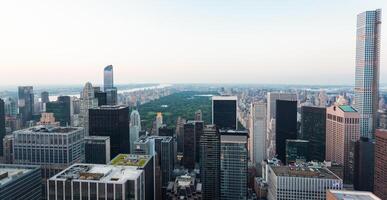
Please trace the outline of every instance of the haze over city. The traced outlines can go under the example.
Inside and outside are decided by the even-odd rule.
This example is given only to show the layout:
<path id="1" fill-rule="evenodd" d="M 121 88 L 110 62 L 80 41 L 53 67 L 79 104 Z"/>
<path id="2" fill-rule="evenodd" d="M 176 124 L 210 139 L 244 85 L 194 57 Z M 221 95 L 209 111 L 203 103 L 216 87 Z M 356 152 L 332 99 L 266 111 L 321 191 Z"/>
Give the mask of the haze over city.
<path id="1" fill-rule="evenodd" d="M 30 1 L 11 1 L 3 2 L 0 8 L 0 22 L 2 29 L 0 33 L 0 63 L 2 70 L 0 85 L 50 85 L 55 84 L 80 85 L 87 81 L 102 85 L 101 69 L 108 64 L 115 66 L 117 84 L 136 83 L 246 83 L 289 84 L 310 84 L 325 85 L 338 84 L 353 85 L 355 69 L 356 23 L 356 15 L 364 10 L 380 8 L 387 11 L 387 1 L 210 1 L 168 1 L 164 2 L 144 1 L 43 1 L 38 3 Z M 386 83 L 387 69 L 385 60 L 381 56 L 380 83 Z M 381 37 L 381 55 L 387 52 L 387 37 Z M 382 29 L 386 30 L 386 25 L 382 22 Z"/>

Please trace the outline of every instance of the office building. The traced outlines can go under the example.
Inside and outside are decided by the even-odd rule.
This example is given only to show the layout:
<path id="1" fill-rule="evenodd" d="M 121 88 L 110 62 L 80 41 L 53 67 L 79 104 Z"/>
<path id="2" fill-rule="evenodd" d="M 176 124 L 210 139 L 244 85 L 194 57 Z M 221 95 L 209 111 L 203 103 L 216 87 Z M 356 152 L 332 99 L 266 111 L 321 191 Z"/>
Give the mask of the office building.
<path id="1" fill-rule="evenodd" d="M 155 141 L 147 136 L 140 136 L 135 142 L 134 140 L 134 145 L 132 149 L 132 154 L 143 155 L 154 155 L 156 154 L 155 149 Z"/>
<path id="2" fill-rule="evenodd" d="M 374 184 L 374 150 L 375 142 L 371 141 L 369 138 L 361 137 L 360 140 L 356 141 L 355 145 L 354 156 L 354 189 L 360 191 L 368 191 L 372 192 Z"/>
<path id="3" fill-rule="evenodd" d="M 260 164 L 265 158 L 266 160 L 266 149 L 267 149 L 266 145 L 267 123 L 266 114 L 267 116 L 267 107 L 266 103 L 261 102 L 251 103 L 251 118 L 252 122 L 251 123 L 250 136 L 249 140 L 252 144 L 250 146 L 251 155 L 251 160 L 257 168 L 260 168 Z"/>
<path id="4" fill-rule="evenodd" d="M 197 121 L 203 121 L 202 112 L 200 109 L 196 111 L 195 114 L 194 120 Z"/>
<path id="5" fill-rule="evenodd" d="M 47 182 L 48 194 L 47 196 L 48 200 L 65 199 L 101 199 L 106 200 L 113 199 L 128 200 L 132 199 L 145 200 L 145 176 L 144 171 L 135 167 L 127 166 L 99 165 L 97 164 L 74 164 L 51 178 Z"/>
<path id="6" fill-rule="evenodd" d="M 111 159 L 110 154 L 110 138 L 106 136 L 86 136 L 85 139 L 85 163 L 96 164 L 105 164 L 109 163 Z"/>
<path id="7" fill-rule="evenodd" d="M 110 165 L 117 166 L 130 166 L 134 168 L 135 169 L 144 171 L 145 193 L 145 200 L 154 200 L 155 198 L 155 165 L 154 156 L 152 155 L 145 155 L 125 154 L 120 154 L 111 160 Z"/>
<path id="8" fill-rule="evenodd" d="M 174 169 L 174 157 L 175 159 L 174 142 L 173 137 L 167 136 L 150 136 L 148 137 L 150 140 L 154 140 L 156 156 L 157 157 L 156 162 L 157 165 L 160 166 L 162 181 L 162 186 L 165 188 L 172 179 L 172 173 Z"/>
<path id="9" fill-rule="evenodd" d="M 105 89 L 106 97 L 106 105 L 117 105 L 117 88 L 112 88 L 108 89 Z"/>
<path id="10" fill-rule="evenodd" d="M 26 199 L 42 199 L 41 182 L 41 174 L 39 166 L 21 165 L 12 165 L 0 164 L 0 199 L 6 200 L 9 199 L 21 200 Z"/>
<path id="11" fill-rule="evenodd" d="M 301 109 L 301 139 L 310 141 L 308 148 L 309 152 L 309 156 L 308 156 L 310 160 L 317 161 L 321 162 L 325 160 L 326 126 L 326 108 L 322 107 L 302 106 Z"/>
<path id="12" fill-rule="evenodd" d="M 202 185 L 202 200 L 220 200 L 220 172 L 221 174 L 220 167 L 220 135 L 215 125 L 206 125 L 204 129 L 203 133 L 200 138 L 200 169 Z"/>
<path id="13" fill-rule="evenodd" d="M 5 119 L 5 105 L 4 101 L 0 98 L 0 157 L 3 156 L 3 142 L 2 144 L 3 139 L 6 134 Z"/>
<path id="14" fill-rule="evenodd" d="M 139 133 L 141 130 L 141 121 L 139 112 L 137 110 L 133 110 L 131 113 L 130 118 L 130 144 L 131 146 L 134 145 L 134 141 L 136 141 L 139 137 Z"/>
<path id="15" fill-rule="evenodd" d="M 60 123 L 55 121 L 54 113 L 49 113 L 43 112 L 42 114 L 41 112 L 41 117 L 39 123 L 38 121 L 37 125 L 47 125 L 60 126 Z"/>
<path id="16" fill-rule="evenodd" d="M 241 199 L 239 200 L 247 199 L 247 181 L 248 175 L 247 171 L 248 167 L 248 152 L 247 147 L 248 135 L 247 131 L 224 130 L 220 130 L 221 143 L 220 148 L 221 149 L 220 156 L 220 167 L 221 171 L 220 178 L 220 199 L 224 200 L 228 200 Z"/>
<path id="17" fill-rule="evenodd" d="M 128 107 L 124 106 L 101 106 L 101 107 L 89 109 L 89 136 L 106 136 L 110 137 L 111 149 L 111 159 L 121 153 L 130 153 L 129 122 L 129 111 Z"/>
<path id="18" fill-rule="evenodd" d="M 276 119 L 275 128 L 276 132 L 275 141 L 276 141 L 275 146 L 276 154 L 281 161 L 284 162 L 286 161 L 286 139 L 297 139 L 297 101 L 277 100 L 276 103 Z"/>
<path id="19" fill-rule="evenodd" d="M 13 146 L 14 136 L 12 135 L 5 135 L 5 136 L 2 141 L 3 145 L 3 162 L 6 164 L 13 164 Z"/>
<path id="20" fill-rule="evenodd" d="M 50 101 L 49 98 L 49 93 L 45 91 L 44 90 L 41 94 L 41 103 L 45 104 L 46 103 Z"/>
<path id="21" fill-rule="evenodd" d="M 161 112 L 159 112 L 156 114 L 155 125 L 156 125 L 155 129 L 154 133 L 155 131 L 155 135 L 159 135 L 159 127 L 160 129 L 163 125 L 163 117 Z"/>
<path id="22" fill-rule="evenodd" d="M 57 100 L 57 101 L 46 102 L 46 112 L 51 113 L 53 113 L 56 121 L 60 123 L 60 126 L 70 126 L 71 124 L 71 97 L 67 96 L 59 96 Z"/>
<path id="23" fill-rule="evenodd" d="M 28 121 L 32 120 L 32 116 L 34 111 L 34 98 L 33 87 L 31 86 L 19 86 L 18 89 L 18 102 L 19 112 L 23 127 L 24 126 L 25 126 L 27 121 Z"/>
<path id="24" fill-rule="evenodd" d="M 309 145 L 309 141 L 305 140 L 301 140 L 297 139 L 295 140 L 287 139 L 286 142 L 286 164 L 299 163 L 307 162 L 309 159 L 308 160 L 309 148 L 308 150 Z"/>
<path id="25" fill-rule="evenodd" d="M 354 92 L 355 90 L 355 102 L 354 107 L 359 112 L 360 118 L 360 133 L 362 137 L 367 137 L 372 138 L 376 127 L 376 123 L 379 98 L 379 88 L 380 54 L 380 42 L 381 20 L 381 9 L 376 9 L 378 10 L 367 11 L 357 15 L 357 26 L 356 49 L 356 62 L 355 85 Z"/>
<path id="26" fill-rule="evenodd" d="M 166 200 L 182 200 L 180 199 L 189 200 L 200 200 L 202 199 L 202 195 L 201 188 L 202 188 L 201 183 L 199 183 L 195 177 L 187 175 L 181 175 L 183 176 L 178 176 L 174 182 L 170 182 L 167 188 Z"/>
<path id="27" fill-rule="evenodd" d="M 382 199 L 387 199 L 387 189 L 386 191 L 387 185 L 387 137 L 387 130 L 385 129 L 378 129 L 377 131 L 376 129 L 375 140 L 375 155 L 374 162 L 375 160 L 374 181 L 374 191 L 375 195 L 376 195 Z"/>
<path id="28" fill-rule="evenodd" d="M 174 137 L 174 129 L 172 128 L 168 128 L 165 124 L 160 128 L 159 129 L 159 136 L 167 136 Z"/>
<path id="29" fill-rule="evenodd" d="M 195 122 L 193 121 L 189 121 L 185 124 L 184 125 L 184 144 L 183 161 L 183 165 L 186 169 L 190 169 L 191 170 L 195 169 L 196 151 L 196 135 Z"/>
<path id="30" fill-rule="evenodd" d="M 84 127 L 86 135 L 89 135 L 89 109 L 93 109 L 98 107 L 98 100 L 94 95 L 94 90 L 92 84 L 89 82 L 88 81 L 85 85 L 81 94 L 80 105 L 80 111 L 79 120 L 80 126 Z"/>
<path id="31" fill-rule="evenodd" d="M 325 168 L 312 168 L 306 165 L 304 166 L 301 165 L 297 166 L 274 166 L 268 165 L 268 200 L 282 200 L 297 199 L 320 200 L 326 200 L 326 190 L 328 189 L 341 190 L 343 186 L 342 180 L 329 170 Z"/>
<path id="32" fill-rule="evenodd" d="M 4 99 L 5 115 L 8 117 L 16 117 L 18 113 L 18 108 L 17 101 L 13 98 L 9 97 Z"/>
<path id="33" fill-rule="evenodd" d="M 101 91 L 100 87 L 93 87 L 94 91 L 94 97 L 97 98 L 98 102 L 98 107 L 100 106 L 107 105 L 107 96 L 106 92 Z"/>
<path id="34" fill-rule="evenodd" d="M 382 200 L 371 192 L 357 191 L 336 190 L 327 190 L 326 200 Z"/>
<path id="35" fill-rule="evenodd" d="M 235 96 L 213 96 L 212 99 L 212 124 L 214 124 L 220 129 L 229 129 L 236 130 L 238 129 L 237 110 L 238 105 L 237 104 L 237 97 Z"/>
<path id="36" fill-rule="evenodd" d="M 344 166 L 344 183 L 352 183 L 353 175 L 351 159 L 351 154 L 355 153 L 351 151 L 351 143 L 355 142 L 360 139 L 359 113 L 352 107 L 347 105 L 340 106 L 332 106 L 327 108 L 326 131 L 326 160 L 331 161 Z"/>
<path id="37" fill-rule="evenodd" d="M 113 66 L 111 65 L 109 65 L 104 68 L 104 89 L 106 92 L 106 89 L 110 89 L 114 87 L 113 72 Z"/>

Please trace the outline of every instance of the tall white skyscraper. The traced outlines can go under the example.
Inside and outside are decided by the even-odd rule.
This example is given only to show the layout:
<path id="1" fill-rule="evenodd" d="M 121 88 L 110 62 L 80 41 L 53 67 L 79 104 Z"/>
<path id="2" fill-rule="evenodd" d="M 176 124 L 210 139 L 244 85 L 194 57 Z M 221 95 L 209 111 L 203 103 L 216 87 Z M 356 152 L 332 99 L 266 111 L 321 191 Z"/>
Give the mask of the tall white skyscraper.
<path id="1" fill-rule="evenodd" d="M 134 147 L 134 141 L 136 141 L 139 137 L 139 133 L 141 130 L 141 121 L 139 112 L 137 110 L 133 110 L 131 113 L 130 118 L 130 146 Z"/>
<path id="2" fill-rule="evenodd" d="M 266 103 L 260 102 L 256 102 L 251 105 L 251 119 L 252 119 L 250 132 L 252 133 L 250 140 L 252 141 L 252 149 L 250 149 L 250 151 L 252 150 L 252 161 L 258 168 L 259 169 L 261 167 L 258 167 L 262 160 L 266 159 L 266 143 L 267 125 L 267 121 L 266 117 L 267 113 L 267 107 Z"/>
<path id="3" fill-rule="evenodd" d="M 111 89 L 114 87 L 113 80 L 113 66 L 111 65 L 109 65 L 104 68 L 104 90 Z"/>
<path id="4" fill-rule="evenodd" d="M 354 106 L 360 115 L 360 128 L 361 136 L 366 137 L 373 138 L 376 125 L 376 122 L 379 97 L 379 79 L 380 57 L 380 42 L 381 20 L 381 9 L 370 11 L 368 11 L 358 14 L 357 19 L 356 57 L 355 93 L 355 102 Z"/>
<path id="5" fill-rule="evenodd" d="M 81 127 L 82 125 L 85 129 L 86 135 L 89 135 L 89 109 L 96 108 L 98 107 L 98 100 L 94 95 L 94 90 L 92 84 L 89 82 L 88 81 L 85 85 L 81 94 L 80 106 L 80 110 L 79 121 Z"/>

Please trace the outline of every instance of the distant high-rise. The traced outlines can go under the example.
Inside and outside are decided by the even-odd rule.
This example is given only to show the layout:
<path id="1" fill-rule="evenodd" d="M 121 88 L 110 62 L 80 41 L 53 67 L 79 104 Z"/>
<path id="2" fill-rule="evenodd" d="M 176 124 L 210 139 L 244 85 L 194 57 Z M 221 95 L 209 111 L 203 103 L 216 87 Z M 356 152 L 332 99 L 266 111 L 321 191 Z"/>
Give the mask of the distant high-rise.
<path id="1" fill-rule="evenodd" d="M 104 68 L 104 89 L 106 92 L 106 89 L 110 89 L 114 87 L 113 70 L 113 66 L 111 65 L 109 65 Z"/>
<path id="2" fill-rule="evenodd" d="M 130 145 L 132 146 L 134 143 L 139 137 L 139 133 L 141 130 L 141 121 L 139 112 L 137 110 L 133 110 L 131 113 L 130 118 Z"/>
<path id="3" fill-rule="evenodd" d="M 220 200 L 220 135 L 215 125 L 208 125 L 204 127 L 204 131 L 200 138 L 200 169 L 202 184 L 203 200 Z"/>
<path id="4" fill-rule="evenodd" d="M 5 99 L 4 98 L 5 108 L 5 115 L 8 116 L 12 117 L 16 117 L 18 112 L 18 108 L 17 101 L 13 98 L 9 97 Z"/>
<path id="5" fill-rule="evenodd" d="M 18 99 L 19 97 L 18 104 L 20 117 L 23 125 L 24 127 L 26 124 L 26 122 L 32 120 L 32 117 L 34 109 L 34 98 L 33 87 L 31 86 L 22 86 L 18 87 Z"/>
<path id="6" fill-rule="evenodd" d="M 329 161 L 336 162 L 337 164 L 344 165 L 344 183 L 352 183 L 353 171 L 351 170 L 353 167 L 350 161 L 350 156 L 355 152 L 351 152 L 351 143 L 355 142 L 360 139 L 359 113 L 352 107 L 347 105 L 340 106 L 332 106 L 327 108 L 326 131 L 326 160 Z"/>
<path id="7" fill-rule="evenodd" d="M 177 153 L 179 154 L 183 154 L 184 148 L 184 125 L 186 122 L 187 121 L 183 118 L 180 117 L 180 115 L 177 119 L 176 125 L 176 129 L 177 145 Z"/>
<path id="8" fill-rule="evenodd" d="M 237 97 L 235 96 L 213 96 L 212 99 L 212 124 L 216 125 L 219 129 L 229 129 L 236 130 L 238 129 L 237 110 Z"/>
<path id="9" fill-rule="evenodd" d="M 158 129 L 162 127 L 163 123 L 163 116 L 161 112 L 158 112 L 156 115 L 156 135 L 158 135 Z"/>
<path id="10" fill-rule="evenodd" d="M 382 199 L 387 199 L 387 145 L 387 130 L 383 129 L 378 129 L 380 130 L 376 130 L 375 139 L 375 156 L 374 161 L 375 159 L 374 181 L 374 191 L 375 195 L 376 195 Z"/>
<path id="11" fill-rule="evenodd" d="M 6 133 L 5 124 L 5 106 L 4 102 L 0 97 L 0 156 L 3 156 L 3 142 L 2 142 L 4 137 Z"/>
<path id="12" fill-rule="evenodd" d="M 111 144 L 111 159 L 121 153 L 130 153 L 129 124 L 129 111 L 128 107 L 124 106 L 102 106 L 98 108 L 93 108 L 89 109 L 89 136 L 109 136 Z"/>
<path id="13" fill-rule="evenodd" d="M 112 88 L 108 89 L 105 89 L 106 97 L 106 105 L 117 105 L 117 88 Z"/>
<path id="14" fill-rule="evenodd" d="M 247 145 L 248 135 L 247 131 L 224 130 L 220 130 L 221 137 L 221 141 L 220 164 L 221 173 L 220 184 L 220 199 L 225 200 L 233 200 L 237 199 L 240 200 L 247 199 L 248 162 L 248 154 Z"/>
<path id="15" fill-rule="evenodd" d="M 276 103 L 276 135 L 275 139 L 276 153 L 278 157 L 282 162 L 286 162 L 286 139 L 297 139 L 297 101 L 277 100 Z"/>
<path id="16" fill-rule="evenodd" d="M 301 139 L 310 141 L 308 146 L 309 152 L 309 159 L 322 162 L 325 160 L 325 151 L 326 129 L 326 107 L 321 107 L 301 106 Z"/>
<path id="17" fill-rule="evenodd" d="M 57 100 L 57 101 L 46 102 L 46 112 L 53 113 L 54 113 L 54 116 L 57 122 L 60 122 L 60 125 L 63 126 L 70 126 L 71 122 L 71 97 L 67 96 L 59 96 Z"/>
<path id="18" fill-rule="evenodd" d="M 266 120 L 267 112 L 267 107 L 266 103 L 258 102 L 257 103 L 253 103 L 251 106 L 251 117 L 252 121 L 251 128 L 250 133 L 251 131 L 251 136 L 248 140 L 252 141 L 252 147 L 250 150 L 252 154 L 252 158 L 251 159 L 255 166 L 259 168 L 259 166 L 262 160 L 266 159 L 266 144 L 267 122 L 267 118 Z"/>
<path id="19" fill-rule="evenodd" d="M 354 188 L 355 190 L 364 191 L 368 191 L 373 192 L 374 180 L 374 151 L 375 143 L 368 138 L 361 137 L 360 140 L 356 141 L 355 145 L 354 160 Z"/>
<path id="20" fill-rule="evenodd" d="M 381 9 L 376 9 L 378 10 L 367 11 L 357 15 L 357 27 L 356 50 L 356 61 L 355 96 L 355 102 L 354 106 L 360 115 L 360 132 L 362 137 L 366 137 L 373 138 L 374 132 L 376 127 L 376 123 L 379 98 L 379 94 L 380 48 L 381 17 Z"/>
<path id="21" fill-rule="evenodd" d="M 80 105 L 80 110 L 79 121 L 81 126 L 85 128 L 86 135 L 89 135 L 89 109 L 96 108 L 98 107 L 98 100 L 94 95 L 94 90 L 92 84 L 89 82 L 88 81 L 85 85 L 81 94 Z"/>
<path id="22" fill-rule="evenodd" d="M 49 98 L 49 93 L 45 91 L 41 93 L 41 101 L 42 103 L 46 103 L 50 101 Z"/>
<path id="23" fill-rule="evenodd" d="M 195 121 L 202 121 L 203 120 L 202 117 L 202 112 L 200 109 L 196 111 L 195 114 Z"/>
<path id="24" fill-rule="evenodd" d="M 97 97 L 98 101 L 98 106 L 108 105 L 107 102 L 107 93 L 105 92 L 100 91 L 98 87 L 98 90 L 94 90 L 94 95 L 96 99 Z"/>

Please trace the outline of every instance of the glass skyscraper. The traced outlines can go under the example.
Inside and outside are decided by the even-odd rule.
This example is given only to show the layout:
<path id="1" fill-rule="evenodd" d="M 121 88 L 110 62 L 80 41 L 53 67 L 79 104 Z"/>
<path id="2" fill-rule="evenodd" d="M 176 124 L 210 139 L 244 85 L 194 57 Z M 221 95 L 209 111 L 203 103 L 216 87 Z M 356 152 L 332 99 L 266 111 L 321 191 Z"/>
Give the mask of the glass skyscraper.
<path id="1" fill-rule="evenodd" d="M 361 136 L 366 137 L 373 138 L 376 125 L 376 116 L 378 107 L 379 95 L 379 79 L 380 57 L 380 40 L 381 18 L 381 9 L 370 11 L 368 11 L 358 14 L 357 19 L 357 28 L 356 51 L 356 67 L 355 90 L 355 109 L 360 113 L 360 128 Z"/>
<path id="2" fill-rule="evenodd" d="M 113 82 L 113 66 L 111 65 L 109 65 L 104 68 L 104 90 L 113 88 L 114 87 Z"/>

